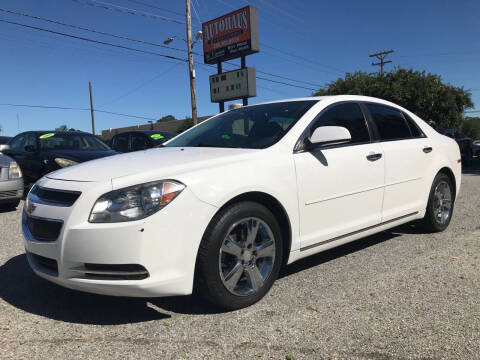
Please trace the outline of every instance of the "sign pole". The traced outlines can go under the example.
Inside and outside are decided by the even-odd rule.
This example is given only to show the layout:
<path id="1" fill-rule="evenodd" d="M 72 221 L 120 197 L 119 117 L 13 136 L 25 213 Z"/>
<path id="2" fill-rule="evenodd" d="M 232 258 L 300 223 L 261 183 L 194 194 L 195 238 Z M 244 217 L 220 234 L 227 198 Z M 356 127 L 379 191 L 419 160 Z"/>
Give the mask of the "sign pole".
<path id="1" fill-rule="evenodd" d="M 92 134 L 95 135 L 95 126 L 94 113 L 93 100 L 92 89 L 92 85 L 90 81 L 89 82 L 89 88 L 90 102 L 91 120 L 92 130 Z"/>
<path id="2" fill-rule="evenodd" d="M 220 102 L 219 103 L 219 112 L 221 113 L 225 111 L 225 109 L 224 102 L 222 101 Z M 223 63 L 219 62 L 217 64 L 217 73 L 220 74 L 222 73 L 222 64 Z"/>
<path id="3" fill-rule="evenodd" d="M 246 68 L 246 57 L 247 56 L 243 55 L 241 57 L 241 68 Z M 243 107 L 244 106 L 248 105 L 248 99 L 249 98 L 246 97 L 242 98 Z"/>

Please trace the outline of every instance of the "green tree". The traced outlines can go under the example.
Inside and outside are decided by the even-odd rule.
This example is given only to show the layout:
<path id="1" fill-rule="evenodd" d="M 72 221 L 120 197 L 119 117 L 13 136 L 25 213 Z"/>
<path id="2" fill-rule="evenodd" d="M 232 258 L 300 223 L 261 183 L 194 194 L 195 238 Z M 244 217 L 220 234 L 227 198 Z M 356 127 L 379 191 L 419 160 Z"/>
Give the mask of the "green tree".
<path id="1" fill-rule="evenodd" d="M 193 126 L 193 120 L 190 118 L 186 118 L 177 130 L 177 134 L 178 132 L 179 134 L 187 130 Z"/>
<path id="2" fill-rule="evenodd" d="M 67 125 L 63 124 L 65 125 L 61 125 L 54 130 L 58 131 L 67 131 L 68 129 Z"/>
<path id="3" fill-rule="evenodd" d="M 177 119 L 172 115 L 167 115 L 157 120 L 157 123 L 164 122 L 173 121 Z"/>
<path id="4" fill-rule="evenodd" d="M 461 128 L 461 132 L 465 134 L 466 136 L 470 137 L 474 140 L 480 140 L 480 117 L 466 117 L 462 124 Z"/>
<path id="5" fill-rule="evenodd" d="M 318 96 L 327 95 L 338 95 L 343 94 L 372 96 L 393 102 L 411 111 L 426 121 L 434 124 L 437 129 L 460 127 L 464 119 L 463 113 L 467 109 L 474 106 L 469 92 L 462 87 L 457 87 L 443 83 L 440 76 L 422 71 L 417 71 L 397 68 L 393 71 L 381 75 L 362 72 L 347 73 L 344 79 L 340 78 L 328 84 L 326 88 L 319 90 L 314 94 Z"/>

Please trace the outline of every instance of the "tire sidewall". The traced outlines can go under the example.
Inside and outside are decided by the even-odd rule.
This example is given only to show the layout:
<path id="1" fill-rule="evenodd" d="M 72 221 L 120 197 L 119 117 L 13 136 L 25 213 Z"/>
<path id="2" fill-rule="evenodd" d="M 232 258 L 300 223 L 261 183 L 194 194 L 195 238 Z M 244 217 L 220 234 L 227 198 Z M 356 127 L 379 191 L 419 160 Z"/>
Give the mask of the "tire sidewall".
<path id="1" fill-rule="evenodd" d="M 426 216 L 428 217 L 429 224 L 432 230 L 436 232 L 440 232 L 444 230 L 448 227 L 453 216 L 455 200 L 455 190 L 449 177 L 444 172 L 437 174 L 434 180 L 430 191 L 428 204 L 427 207 L 427 212 Z M 437 186 L 441 181 L 445 181 L 449 184 L 452 198 L 452 204 L 449 218 L 445 224 L 441 224 L 437 222 L 435 215 L 434 208 L 434 193 Z"/>
<path id="2" fill-rule="evenodd" d="M 204 240 L 208 241 L 208 247 L 206 257 L 201 270 L 203 273 L 205 283 L 204 284 L 208 289 L 212 301 L 225 308 L 236 309 L 248 306 L 258 301 L 265 296 L 270 289 L 277 277 L 282 263 L 283 253 L 283 241 L 280 227 L 274 215 L 267 208 L 260 204 L 253 202 L 241 202 L 228 207 L 212 220 L 211 224 L 212 228 L 207 230 L 206 234 L 209 238 Z M 254 294 L 245 296 L 239 296 L 231 293 L 224 285 L 220 277 L 219 264 L 219 259 L 220 249 L 227 234 L 233 224 L 241 220 L 250 217 L 256 217 L 264 221 L 271 228 L 275 241 L 275 258 L 271 273 L 265 281 L 263 287 Z"/>

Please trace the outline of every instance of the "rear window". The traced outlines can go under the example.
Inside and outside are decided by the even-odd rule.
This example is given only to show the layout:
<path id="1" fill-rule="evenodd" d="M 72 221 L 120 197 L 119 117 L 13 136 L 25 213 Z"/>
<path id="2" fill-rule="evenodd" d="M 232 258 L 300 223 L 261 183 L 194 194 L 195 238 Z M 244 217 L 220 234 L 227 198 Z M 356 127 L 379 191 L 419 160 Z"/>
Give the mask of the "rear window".
<path id="1" fill-rule="evenodd" d="M 399 110 L 387 106 L 372 104 L 366 104 L 371 114 L 373 120 L 378 130 L 381 139 L 385 141 L 411 138 L 410 130 L 402 114 Z"/>
<path id="2" fill-rule="evenodd" d="M 100 150 L 109 150 L 109 147 L 95 136 L 87 134 L 65 133 L 45 133 L 38 135 L 41 149 L 44 150 L 87 150 L 93 151 Z"/>
<path id="3" fill-rule="evenodd" d="M 402 113 L 404 116 L 407 122 L 410 129 L 411 133 L 414 138 L 418 138 L 425 137 L 424 133 L 422 131 L 416 123 L 411 117 L 404 113 Z"/>

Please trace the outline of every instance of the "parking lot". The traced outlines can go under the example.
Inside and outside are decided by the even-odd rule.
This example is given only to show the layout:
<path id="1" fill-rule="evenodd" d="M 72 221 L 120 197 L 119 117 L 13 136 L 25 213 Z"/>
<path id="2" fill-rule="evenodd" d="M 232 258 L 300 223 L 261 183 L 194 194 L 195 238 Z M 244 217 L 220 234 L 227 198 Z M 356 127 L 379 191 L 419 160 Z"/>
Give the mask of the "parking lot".
<path id="1" fill-rule="evenodd" d="M 76 292 L 53 285 L 33 275 L 26 263 L 20 227 L 21 206 L 15 211 L 0 213 L 0 358 L 76 358 L 80 359 L 117 358 L 215 359 L 248 358 L 283 359 L 290 355 L 297 359 L 480 359 L 480 258 L 480 166 L 476 165 L 463 175 L 461 192 L 456 204 L 453 220 L 447 231 L 437 234 L 424 234 L 413 226 L 405 226 L 357 241 L 287 266 L 266 299 L 249 308 L 233 312 L 222 312 L 192 297 L 160 299 L 135 299 L 107 297 Z"/>

